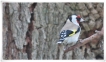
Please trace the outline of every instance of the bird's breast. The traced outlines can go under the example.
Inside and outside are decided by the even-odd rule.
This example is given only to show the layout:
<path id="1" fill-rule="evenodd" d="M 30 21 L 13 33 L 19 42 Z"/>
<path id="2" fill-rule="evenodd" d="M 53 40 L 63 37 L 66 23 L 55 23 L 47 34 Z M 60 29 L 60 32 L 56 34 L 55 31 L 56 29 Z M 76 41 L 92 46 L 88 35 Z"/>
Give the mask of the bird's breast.
<path id="1" fill-rule="evenodd" d="M 65 38 L 64 42 L 62 43 L 69 44 L 76 44 L 76 43 L 78 40 L 80 33 L 79 31 L 78 33 L 72 36 Z"/>

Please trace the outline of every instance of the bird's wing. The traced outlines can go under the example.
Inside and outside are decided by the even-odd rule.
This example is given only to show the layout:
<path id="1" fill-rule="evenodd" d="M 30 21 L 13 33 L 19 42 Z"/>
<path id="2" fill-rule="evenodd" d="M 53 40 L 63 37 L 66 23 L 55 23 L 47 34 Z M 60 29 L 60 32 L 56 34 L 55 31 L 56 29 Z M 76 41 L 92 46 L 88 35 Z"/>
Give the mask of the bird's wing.
<path id="1" fill-rule="evenodd" d="M 63 41 L 64 41 L 65 38 L 71 36 L 73 36 L 74 35 L 76 31 L 67 30 L 63 30 L 60 34 L 60 39 L 58 40 Z"/>
<path id="2" fill-rule="evenodd" d="M 64 41 L 65 38 L 68 37 L 72 36 L 79 32 L 80 31 L 80 27 L 76 28 L 78 29 L 72 30 L 64 30 L 60 32 L 60 37 L 59 41 Z"/>

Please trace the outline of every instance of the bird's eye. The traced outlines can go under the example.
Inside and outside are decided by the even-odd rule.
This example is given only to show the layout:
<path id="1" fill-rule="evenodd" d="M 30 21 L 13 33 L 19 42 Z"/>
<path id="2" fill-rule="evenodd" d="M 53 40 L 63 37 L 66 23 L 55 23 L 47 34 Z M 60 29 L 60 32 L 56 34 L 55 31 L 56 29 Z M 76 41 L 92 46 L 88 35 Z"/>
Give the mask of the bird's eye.
<path id="1" fill-rule="evenodd" d="M 76 21 L 80 21 L 81 18 L 80 15 L 77 15 L 76 19 L 78 20 Z"/>
<path id="2" fill-rule="evenodd" d="M 79 21 L 80 21 L 81 18 L 76 18 L 78 22 Z"/>

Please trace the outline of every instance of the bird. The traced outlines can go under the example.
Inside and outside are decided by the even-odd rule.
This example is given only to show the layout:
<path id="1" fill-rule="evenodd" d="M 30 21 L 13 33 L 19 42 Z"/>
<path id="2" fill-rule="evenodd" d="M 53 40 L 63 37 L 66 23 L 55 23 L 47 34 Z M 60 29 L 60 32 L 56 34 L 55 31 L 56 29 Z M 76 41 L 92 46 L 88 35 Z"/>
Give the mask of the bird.
<path id="1" fill-rule="evenodd" d="M 80 15 L 72 15 L 67 18 L 69 19 L 67 19 L 65 24 L 60 31 L 59 40 L 57 43 L 60 44 L 66 44 L 67 45 L 68 44 L 75 45 L 79 38 L 81 30 L 81 28 L 79 24 L 79 23 L 84 21 L 83 17 L 82 19 Z"/>

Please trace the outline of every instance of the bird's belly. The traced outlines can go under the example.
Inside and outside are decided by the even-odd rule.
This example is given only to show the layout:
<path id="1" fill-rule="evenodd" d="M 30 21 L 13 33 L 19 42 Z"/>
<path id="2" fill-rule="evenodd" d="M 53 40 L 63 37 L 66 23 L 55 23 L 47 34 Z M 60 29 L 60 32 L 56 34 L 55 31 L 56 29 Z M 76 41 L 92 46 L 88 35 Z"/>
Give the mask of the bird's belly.
<path id="1" fill-rule="evenodd" d="M 65 38 L 64 43 L 68 44 L 72 44 L 72 45 L 76 44 L 76 43 L 78 40 L 80 32 L 72 36 Z"/>

